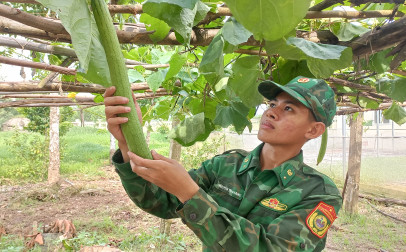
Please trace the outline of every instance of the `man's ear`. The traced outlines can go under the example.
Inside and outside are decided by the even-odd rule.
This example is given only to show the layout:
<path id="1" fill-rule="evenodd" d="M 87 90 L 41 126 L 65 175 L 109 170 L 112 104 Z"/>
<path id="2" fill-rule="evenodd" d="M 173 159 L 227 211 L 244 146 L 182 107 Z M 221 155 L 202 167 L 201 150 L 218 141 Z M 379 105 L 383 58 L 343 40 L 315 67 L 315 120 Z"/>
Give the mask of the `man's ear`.
<path id="1" fill-rule="evenodd" d="M 306 131 L 305 137 L 310 140 L 310 139 L 314 139 L 318 137 L 323 134 L 326 128 L 325 124 L 321 122 L 313 122 L 312 121 L 311 126 L 307 132 Z"/>

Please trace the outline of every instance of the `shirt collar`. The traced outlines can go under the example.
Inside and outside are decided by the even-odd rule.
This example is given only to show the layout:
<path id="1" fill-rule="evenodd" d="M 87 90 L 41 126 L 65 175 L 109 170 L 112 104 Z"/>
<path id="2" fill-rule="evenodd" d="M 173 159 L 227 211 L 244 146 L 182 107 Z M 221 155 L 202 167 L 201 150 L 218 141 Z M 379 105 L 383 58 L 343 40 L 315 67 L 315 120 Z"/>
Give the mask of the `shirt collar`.
<path id="1" fill-rule="evenodd" d="M 279 181 L 285 186 L 289 183 L 294 176 L 295 175 L 295 171 L 301 167 L 303 163 L 303 153 L 301 150 L 298 155 L 286 161 L 279 166 L 271 170 L 280 178 Z M 258 146 L 245 157 L 239 169 L 237 175 L 241 174 L 250 169 L 255 167 L 260 168 L 260 154 L 263 147 L 264 143 L 263 143 Z"/>

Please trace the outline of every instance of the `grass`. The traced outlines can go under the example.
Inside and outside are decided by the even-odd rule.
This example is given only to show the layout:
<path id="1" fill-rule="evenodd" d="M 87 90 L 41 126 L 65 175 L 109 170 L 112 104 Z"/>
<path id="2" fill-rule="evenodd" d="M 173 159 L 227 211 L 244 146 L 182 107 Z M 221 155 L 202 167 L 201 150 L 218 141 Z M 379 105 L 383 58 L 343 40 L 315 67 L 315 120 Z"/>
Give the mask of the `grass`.
<path id="1" fill-rule="evenodd" d="M 99 168 L 109 164 L 110 140 L 110 135 L 108 131 L 89 127 L 72 127 L 66 135 L 61 138 L 61 151 L 62 157 L 60 167 L 60 172 L 63 177 L 70 179 L 80 178 L 83 179 L 91 179 L 97 177 L 104 176 L 104 171 Z M 0 177 L 1 178 L 0 184 L 8 184 L 37 182 L 46 179 L 43 175 L 33 174 L 31 162 L 25 162 L 20 157 L 25 152 L 34 152 L 39 150 L 47 155 L 49 150 L 41 148 L 38 144 L 34 143 L 30 145 L 26 144 L 26 149 L 17 150 L 7 144 L 13 141 L 14 132 L 0 132 Z M 169 154 L 169 141 L 165 135 L 154 132 L 151 132 L 150 148 L 155 150 L 159 153 L 166 156 Z M 43 172 L 47 170 L 47 164 L 45 162 L 38 165 L 37 169 Z M 26 136 L 34 135 L 38 137 L 41 141 L 45 141 L 45 137 L 34 133 L 30 133 Z M 25 135 L 19 140 L 23 141 Z M 16 154 L 19 150 L 20 154 Z"/>
<path id="2" fill-rule="evenodd" d="M 365 251 L 405 251 L 406 247 L 406 238 L 405 234 L 406 230 L 406 226 L 404 223 L 396 222 L 389 218 L 382 215 L 377 212 L 364 202 L 359 203 L 359 214 L 350 215 L 341 210 L 337 219 L 334 223 L 335 229 L 329 229 L 329 238 L 333 244 L 336 244 L 342 252 Z"/>

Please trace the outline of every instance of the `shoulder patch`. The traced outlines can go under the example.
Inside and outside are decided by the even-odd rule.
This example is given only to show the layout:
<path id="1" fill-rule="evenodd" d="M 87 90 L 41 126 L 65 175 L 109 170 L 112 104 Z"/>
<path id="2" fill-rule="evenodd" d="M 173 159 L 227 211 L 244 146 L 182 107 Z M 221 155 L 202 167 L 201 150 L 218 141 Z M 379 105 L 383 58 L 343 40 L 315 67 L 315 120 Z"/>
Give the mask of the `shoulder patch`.
<path id="1" fill-rule="evenodd" d="M 337 218 L 336 213 L 334 207 L 327 204 L 323 202 L 320 202 L 310 213 L 307 217 L 306 220 L 306 224 L 307 226 L 313 234 L 320 238 L 324 237 L 336 218 Z"/>

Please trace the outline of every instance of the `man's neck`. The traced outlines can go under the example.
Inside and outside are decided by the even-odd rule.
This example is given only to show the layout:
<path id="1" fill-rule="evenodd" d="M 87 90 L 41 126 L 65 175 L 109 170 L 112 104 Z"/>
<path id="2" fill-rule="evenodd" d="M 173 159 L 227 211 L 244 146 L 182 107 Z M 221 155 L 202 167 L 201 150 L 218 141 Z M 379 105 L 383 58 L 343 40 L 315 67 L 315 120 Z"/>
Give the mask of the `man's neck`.
<path id="1" fill-rule="evenodd" d="M 266 143 L 265 143 L 261 151 L 260 156 L 261 169 L 263 170 L 268 169 L 272 169 L 279 166 L 284 162 L 298 155 L 302 147 L 301 145 L 295 146 L 271 146 L 270 144 Z"/>

